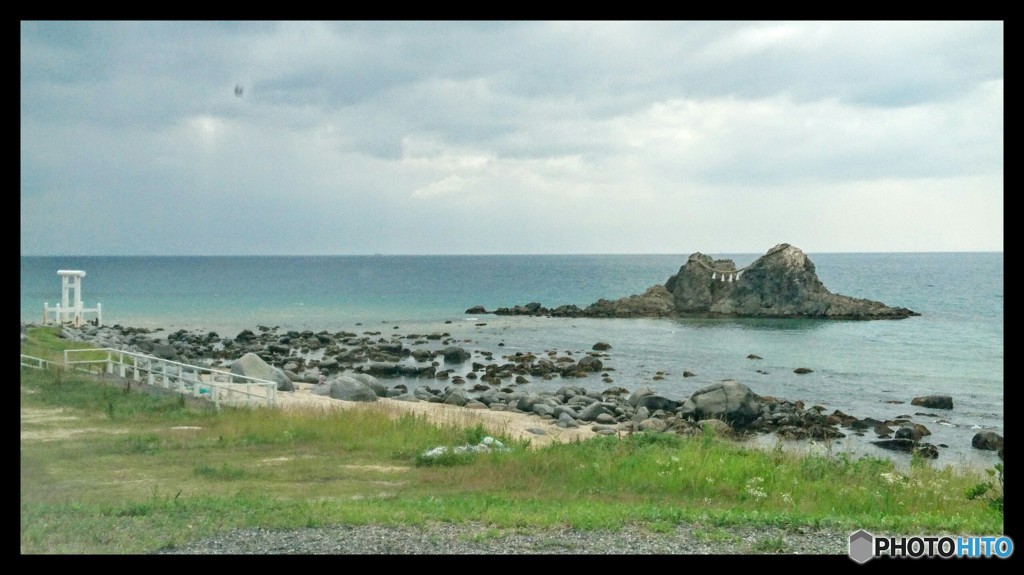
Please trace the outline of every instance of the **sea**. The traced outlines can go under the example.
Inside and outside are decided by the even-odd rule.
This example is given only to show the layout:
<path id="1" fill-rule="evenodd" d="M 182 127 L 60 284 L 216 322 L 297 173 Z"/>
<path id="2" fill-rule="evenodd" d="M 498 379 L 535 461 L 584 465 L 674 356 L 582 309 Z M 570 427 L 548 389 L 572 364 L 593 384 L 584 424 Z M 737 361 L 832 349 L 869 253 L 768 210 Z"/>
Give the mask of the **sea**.
<path id="1" fill-rule="evenodd" d="M 346 332 L 384 338 L 442 332 L 471 352 L 492 351 L 496 360 L 519 352 L 584 354 L 600 341 L 612 345 L 603 359 L 611 385 L 600 378 L 535 380 L 515 388 L 521 391 L 552 391 L 567 383 L 598 391 L 614 386 L 633 391 L 644 385 L 669 398 L 684 399 L 702 387 L 728 378 L 741 382 L 757 393 L 880 420 L 908 417 L 932 431 L 924 440 L 939 446 L 940 457 L 931 464 L 986 469 L 999 461 L 995 452 L 973 449 L 970 438 L 983 429 L 1004 435 L 1004 263 L 1003 252 L 957 253 L 808 253 L 820 280 L 832 292 L 919 311 L 920 316 L 899 320 L 850 321 L 795 319 L 582 319 L 466 314 L 468 308 L 481 305 L 487 310 L 537 302 L 550 309 L 566 303 L 579 306 L 640 293 L 677 273 L 690 254 L 260 256 L 21 256 L 21 322 L 41 324 L 45 304 L 53 306 L 61 300 L 60 270 L 85 270 L 81 288 L 84 307 L 102 306 L 103 324 L 163 330 L 154 336 L 180 330 L 210 332 L 232 338 L 244 329 Z M 870 443 L 874 435 L 859 437 L 848 433 L 846 438 L 823 442 L 787 442 L 770 435 L 757 440 L 771 447 L 857 456 L 890 457 L 900 465 L 909 464 L 909 455 L 886 451 Z M 912 398 L 935 394 L 953 396 L 953 410 L 926 409 L 911 405 Z M 739 268 L 764 254 L 710 254 L 715 259 L 732 259 Z M 444 387 L 444 381 L 411 381 L 405 384 Z M 800 367 L 813 370 L 805 374 L 793 373 Z"/>

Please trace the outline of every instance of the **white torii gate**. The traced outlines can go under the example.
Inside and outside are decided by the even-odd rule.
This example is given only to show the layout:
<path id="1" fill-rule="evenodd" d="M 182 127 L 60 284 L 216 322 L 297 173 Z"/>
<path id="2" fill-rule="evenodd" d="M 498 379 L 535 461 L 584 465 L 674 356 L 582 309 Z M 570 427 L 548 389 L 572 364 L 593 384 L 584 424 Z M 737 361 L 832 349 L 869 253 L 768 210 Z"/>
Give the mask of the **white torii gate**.
<path id="1" fill-rule="evenodd" d="M 48 324 L 52 313 L 55 323 L 61 323 L 72 322 L 76 327 L 81 325 L 84 313 L 96 313 L 96 326 L 102 325 L 101 304 L 97 303 L 96 308 L 84 308 L 81 290 L 81 279 L 86 275 L 86 271 L 76 270 L 58 270 L 57 275 L 61 276 L 62 294 L 61 303 L 51 309 L 48 304 L 44 302 L 44 313 L 43 324 Z M 74 290 L 74 299 L 73 304 L 69 297 L 69 292 Z"/>

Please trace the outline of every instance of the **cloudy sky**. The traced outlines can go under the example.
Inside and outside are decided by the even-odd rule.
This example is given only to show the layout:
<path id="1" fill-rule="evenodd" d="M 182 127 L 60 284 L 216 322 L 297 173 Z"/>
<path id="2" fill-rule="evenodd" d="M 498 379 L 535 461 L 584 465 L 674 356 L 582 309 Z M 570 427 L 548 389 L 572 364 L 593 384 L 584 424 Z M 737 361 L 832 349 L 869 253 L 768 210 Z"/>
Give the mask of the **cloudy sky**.
<path id="1" fill-rule="evenodd" d="M 248 255 L 328 254 L 761 253 L 783 241 L 811 253 L 897 251 L 1003 251 L 1004 31 L 1003 22 L 635 22 L 21 22 L 21 255 Z"/>

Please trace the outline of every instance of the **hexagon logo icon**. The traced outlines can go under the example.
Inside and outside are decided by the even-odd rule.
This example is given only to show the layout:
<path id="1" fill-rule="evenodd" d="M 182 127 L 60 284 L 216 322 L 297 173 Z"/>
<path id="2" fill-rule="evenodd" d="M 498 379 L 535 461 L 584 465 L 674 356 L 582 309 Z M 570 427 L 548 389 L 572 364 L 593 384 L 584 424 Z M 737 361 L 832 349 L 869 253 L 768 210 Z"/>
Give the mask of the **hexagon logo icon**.
<path id="1" fill-rule="evenodd" d="M 862 565 L 873 557 L 873 535 L 863 530 L 859 530 L 849 536 L 849 557 Z"/>

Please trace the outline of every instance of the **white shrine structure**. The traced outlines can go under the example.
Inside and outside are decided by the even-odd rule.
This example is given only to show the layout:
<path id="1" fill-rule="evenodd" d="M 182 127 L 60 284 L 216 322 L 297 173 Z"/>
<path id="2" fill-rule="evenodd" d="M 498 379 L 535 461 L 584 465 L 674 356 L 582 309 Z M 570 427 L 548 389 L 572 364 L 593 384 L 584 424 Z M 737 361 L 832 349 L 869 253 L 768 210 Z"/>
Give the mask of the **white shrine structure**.
<path id="1" fill-rule="evenodd" d="M 57 274 L 61 277 L 62 289 L 61 303 L 52 308 L 44 302 L 44 316 L 43 321 L 44 325 L 50 322 L 51 316 L 55 323 L 61 324 L 70 323 L 77 327 L 82 325 L 84 313 L 96 314 L 95 325 L 100 326 L 102 322 L 101 304 L 97 303 L 96 308 L 85 308 L 82 300 L 81 283 L 82 278 L 86 275 L 86 271 L 76 270 L 58 270 Z M 71 291 L 75 292 L 73 302 L 69 296 Z"/>

